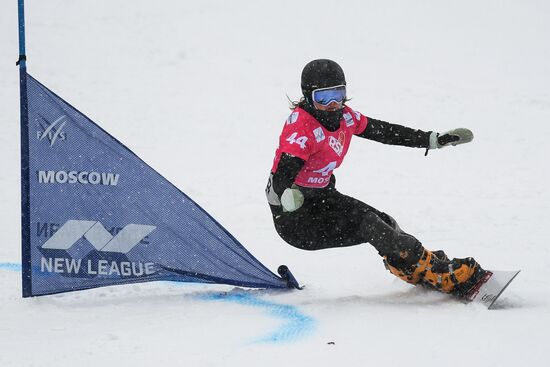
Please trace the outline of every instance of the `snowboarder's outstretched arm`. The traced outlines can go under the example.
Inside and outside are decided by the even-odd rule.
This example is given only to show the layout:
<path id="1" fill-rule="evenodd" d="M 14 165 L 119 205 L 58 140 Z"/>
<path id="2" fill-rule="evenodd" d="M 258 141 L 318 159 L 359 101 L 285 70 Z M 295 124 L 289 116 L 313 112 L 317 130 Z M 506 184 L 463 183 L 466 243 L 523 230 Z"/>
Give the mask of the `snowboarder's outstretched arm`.
<path id="1" fill-rule="evenodd" d="M 420 148 L 428 148 L 430 144 L 430 137 L 431 131 L 425 132 L 421 130 L 417 130 L 407 127 L 368 117 L 367 116 L 368 122 L 367 126 L 363 132 L 357 136 L 385 144 L 398 145 Z"/>
<path id="2" fill-rule="evenodd" d="M 368 124 L 364 131 L 356 136 L 386 144 L 397 145 L 410 147 L 432 149 L 442 148 L 447 146 L 467 143 L 473 140 L 473 133 L 469 130 L 464 128 L 454 129 L 442 134 L 431 131 L 426 132 L 368 117 Z"/>

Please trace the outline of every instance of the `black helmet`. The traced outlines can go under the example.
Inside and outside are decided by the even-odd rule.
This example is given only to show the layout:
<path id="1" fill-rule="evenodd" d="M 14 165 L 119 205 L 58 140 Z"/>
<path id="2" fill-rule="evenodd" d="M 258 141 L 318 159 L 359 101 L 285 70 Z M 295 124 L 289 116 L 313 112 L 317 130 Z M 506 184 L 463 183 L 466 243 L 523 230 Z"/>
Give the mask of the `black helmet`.
<path id="1" fill-rule="evenodd" d="M 326 59 L 319 59 L 309 62 L 304 68 L 301 77 L 301 86 L 304 98 L 305 99 L 301 105 L 301 107 L 315 118 L 326 128 L 330 131 L 336 131 L 340 126 L 340 121 L 343 115 L 343 110 L 331 111 L 323 111 L 315 109 L 312 99 L 312 93 L 314 89 L 324 88 L 341 85 L 346 85 L 345 75 L 341 67 L 334 61 Z"/>
<path id="2" fill-rule="evenodd" d="M 334 61 L 327 59 L 319 59 L 309 62 L 303 69 L 301 77 L 301 86 L 304 97 L 310 102 L 312 91 L 319 88 L 323 88 L 341 85 L 346 85 L 345 75 L 341 67 Z"/>

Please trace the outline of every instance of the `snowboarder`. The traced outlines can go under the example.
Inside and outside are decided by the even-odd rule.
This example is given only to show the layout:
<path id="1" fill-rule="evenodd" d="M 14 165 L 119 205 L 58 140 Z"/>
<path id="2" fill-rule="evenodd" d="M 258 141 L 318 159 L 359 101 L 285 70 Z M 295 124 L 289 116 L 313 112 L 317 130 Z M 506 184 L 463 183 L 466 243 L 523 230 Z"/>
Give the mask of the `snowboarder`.
<path id="1" fill-rule="evenodd" d="M 429 251 L 416 238 L 402 230 L 391 216 L 336 190 L 333 170 L 340 166 L 347 152 L 353 136 L 373 140 L 381 143 L 419 148 L 434 149 L 471 142 L 473 133 L 467 129 L 455 129 L 442 134 L 435 132 L 417 130 L 368 117 L 352 109 L 347 105 L 346 82 L 342 68 L 332 60 L 320 59 L 311 61 L 304 67 L 301 77 L 302 98 L 293 104 L 293 111 L 287 119 L 280 137 L 266 191 L 277 233 L 289 244 L 300 249 L 311 250 L 351 246 L 366 243 L 373 245 L 382 257 L 387 269 L 393 274 L 407 282 L 426 286 L 459 296 L 465 296 L 485 272 L 473 258 L 449 260 L 443 251 Z"/>

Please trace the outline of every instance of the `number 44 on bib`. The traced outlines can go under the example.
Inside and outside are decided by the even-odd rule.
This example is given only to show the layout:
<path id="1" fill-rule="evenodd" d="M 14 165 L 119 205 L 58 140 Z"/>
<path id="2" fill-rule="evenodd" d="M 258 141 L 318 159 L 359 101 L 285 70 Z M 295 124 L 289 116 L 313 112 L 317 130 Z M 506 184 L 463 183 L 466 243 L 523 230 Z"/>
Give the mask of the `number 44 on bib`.
<path id="1" fill-rule="evenodd" d="M 295 132 L 289 136 L 286 140 L 287 141 L 291 144 L 295 144 L 294 143 L 298 144 L 301 148 L 301 149 L 305 149 L 308 138 L 305 136 L 297 137 L 298 133 L 296 132 Z"/>

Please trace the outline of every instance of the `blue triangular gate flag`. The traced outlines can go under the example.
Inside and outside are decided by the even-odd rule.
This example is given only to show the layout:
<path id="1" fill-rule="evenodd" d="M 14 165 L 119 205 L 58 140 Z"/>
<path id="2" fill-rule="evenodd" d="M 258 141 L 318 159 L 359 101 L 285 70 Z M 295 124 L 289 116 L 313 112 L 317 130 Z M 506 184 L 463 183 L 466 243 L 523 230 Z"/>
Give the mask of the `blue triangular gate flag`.
<path id="1" fill-rule="evenodd" d="M 299 287 L 296 281 L 286 267 L 279 268 L 280 278 L 259 262 L 225 229 L 197 204 L 100 127 L 25 72 L 21 75 L 26 81 L 28 121 L 22 130 L 23 151 L 28 153 L 28 166 L 23 165 L 23 296 L 28 297 L 119 284 L 161 280 L 219 283 L 249 287 L 272 288 Z"/>

